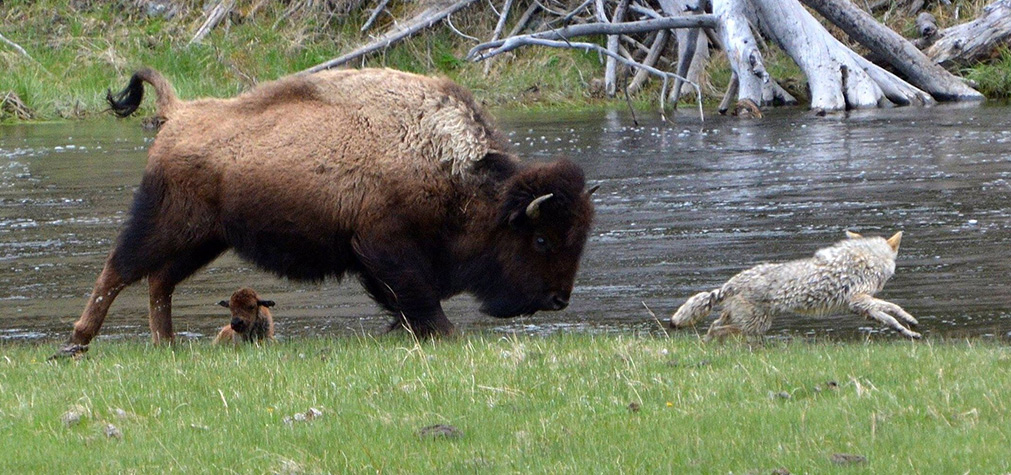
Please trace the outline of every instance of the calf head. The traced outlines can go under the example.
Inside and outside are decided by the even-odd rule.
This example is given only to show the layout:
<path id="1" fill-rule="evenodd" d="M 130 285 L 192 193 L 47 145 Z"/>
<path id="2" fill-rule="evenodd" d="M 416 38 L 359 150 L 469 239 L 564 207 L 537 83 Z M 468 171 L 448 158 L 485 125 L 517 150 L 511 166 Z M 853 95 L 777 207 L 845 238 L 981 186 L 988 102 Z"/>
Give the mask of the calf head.
<path id="1" fill-rule="evenodd" d="M 229 300 L 222 300 L 218 304 L 229 309 L 232 317 L 230 324 L 231 328 L 237 333 L 246 336 L 250 335 L 253 330 L 259 327 L 266 325 L 266 321 L 261 315 L 261 307 L 271 307 L 275 305 L 274 301 L 260 299 L 256 292 L 248 288 L 243 288 L 234 292 Z"/>
<path id="2" fill-rule="evenodd" d="M 535 165 L 522 170 L 508 180 L 500 198 L 497 220 L 486 259 L 491 261 L 490 267 L 499 271 L 485 273 L 494 277 L 474 292 L 483 303 L 482 311 L 496 317 L 508 317 L 533 313 L 539 310 L 559 310 L 567 307 L 580 259 L 592 221 L 594 213 L 590 196 L 596 188 L 585 190 L 585 178 L 581 169 L 571 161 L 564 159 L 548 164 Z"/>

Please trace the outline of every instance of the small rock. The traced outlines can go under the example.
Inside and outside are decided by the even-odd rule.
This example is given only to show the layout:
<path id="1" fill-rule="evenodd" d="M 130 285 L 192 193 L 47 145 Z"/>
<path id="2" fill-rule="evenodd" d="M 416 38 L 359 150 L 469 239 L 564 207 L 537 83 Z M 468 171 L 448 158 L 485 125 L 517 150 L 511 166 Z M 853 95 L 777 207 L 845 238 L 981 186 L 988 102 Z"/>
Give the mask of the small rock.
<path id="1" fill-rule="evenodd" d="M 863 463 L 867 463 L 867 458 L 861 455 L 853 454 L 836 453 L 831 455 L 830 460 L 834 463 L 840 465 L 845 465 Z"/>
<path id="2" fill-rule="evenodd" d="M 309 408 L 306 412 L 302 413 L 297 413 L 291 416 L 287 416 L 282 419 L 282 422 L 287 425 L 293 425 L 294 422 L 306 422 L 320 417 L 324 414 L 322 411 L 316 408 Z"/>
<path id="3" fill-rule="evenodd" d="M 463 432 L 454 426 L 442 424 L 437 424 L 422 428 L 418 433 L 421 438 L 437 438 L 441 437 L 448 438 L 458 438 L 462 436 Z"/>
<path id="4" fill-rule="evenodd" d="M 785 391 L 776 392 L 770 391 L 769 390 L 768 395 L 770 399 L 791 399 L 791 394 Z"/>
<path id="5" fill-rule="evenodd" d="M 780 467 L 772 471 L 772 475 L 791 475 L 791 473 L 788 469 Z"/>
<path id="6" fill-rule="evenodd" d="M 66 427 L 72 427 L 78 425 L 81 421 L 86 412 L 85 408 L 79 405 L 73 406 L 61 416 L 61 420 Z"/>
<path id="7" fill-rule="evenodd" d="M 110 423 L 106 423 L 103 428 L 103 432 L 107 438 L 121 439 L 123 435 L 121 431 L 117 427 Z"/>

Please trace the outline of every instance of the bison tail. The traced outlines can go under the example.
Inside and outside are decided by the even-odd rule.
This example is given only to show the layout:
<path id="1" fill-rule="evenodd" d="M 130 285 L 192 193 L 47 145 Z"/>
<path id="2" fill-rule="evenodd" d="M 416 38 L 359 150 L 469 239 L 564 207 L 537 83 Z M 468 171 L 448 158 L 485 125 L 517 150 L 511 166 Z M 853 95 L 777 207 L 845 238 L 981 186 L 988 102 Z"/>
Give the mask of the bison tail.
<path id="1" fill-rule="evenodd" d="M 726 297 L 722 288 L 707 292 L 702 292 L 695 295 L 690 298 L 672 315 L 670 324 L 672 328 L 679 328 L 693 325 L 711 313 L 712 309 Z"/>
<path id="2" fill-rule="evenodd" d="M 179 101 L 171 84 L 158 72 L 149 68 L 145 68 L 136 72 L 132 77 L 128 85 L 121 91 L 115 94 L 107 90 L 107 100 L 114 114 L 122 118 L 127 117 L 137 110 L 143 98 L 143 81 L 151 84 L 157 96 L 156 105 L 156 115 L 164 120 L 168 119 Z"/>

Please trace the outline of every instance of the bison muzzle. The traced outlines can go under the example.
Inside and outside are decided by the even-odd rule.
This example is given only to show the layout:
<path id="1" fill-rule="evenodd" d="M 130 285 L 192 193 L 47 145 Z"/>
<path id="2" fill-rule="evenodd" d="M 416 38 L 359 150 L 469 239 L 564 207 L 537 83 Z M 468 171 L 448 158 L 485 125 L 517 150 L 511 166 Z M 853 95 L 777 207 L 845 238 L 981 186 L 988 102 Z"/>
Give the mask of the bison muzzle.
<path id="1" fill-rule="evenodd" d="M 149 322 L 154 342 L 172 340 L 171 297 L 176 285 L 229 249 L 260 267 L 290 279 L 314 281 L 354 274 L 373 298 L 419 337 L 453 333 L 454 327 L 443 312 L 440 301 L 465 291 L 476 296 L 485 312 L 498 318 L 566 308 L 594 212 L 581 168 L 565 158 L 551 163 L 521 163 L 467 90 L 450 81 L 385 69 L 343 70 L 285 77 L 230 99 L 178 100 L 169 81 L 152 69 L 137 71 L 124 91 L 107 96 L 114 112 L 125 117 L 138 108 L 147 82 L 155 89 L 157 119 L 163 124 L 149 150 L 148 163 L 129 218 L 107 260 L 80 319 L 75 323 L 70 345 L 85 345 L 97 334 L 113 300 L 123 288 L 145 277 L 149 281 Z"/>

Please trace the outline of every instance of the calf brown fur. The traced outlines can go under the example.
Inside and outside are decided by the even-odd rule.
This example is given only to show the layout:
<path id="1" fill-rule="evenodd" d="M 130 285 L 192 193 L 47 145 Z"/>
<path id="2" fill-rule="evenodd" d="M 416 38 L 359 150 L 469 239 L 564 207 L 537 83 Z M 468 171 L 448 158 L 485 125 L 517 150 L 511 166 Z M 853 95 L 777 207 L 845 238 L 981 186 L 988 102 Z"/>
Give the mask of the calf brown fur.
<path id="1" fill-rule="evenodd" d="M 218 304 L 229 309 L 231 313 L 231 322 L 223 327 L 212 343 L 217 344 L 229 342 L 237 345 L 243 342 L 256 343 L 265 340 L 274 341 L 274 325 L 269 307 L 276 305 L 273 301 L 260 299 L 256 292 L 248 288 L 243 288 L 234 292 L 228 301 L 222 300 Z"/>

